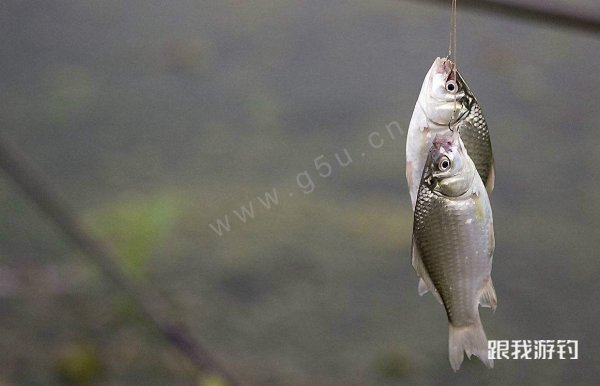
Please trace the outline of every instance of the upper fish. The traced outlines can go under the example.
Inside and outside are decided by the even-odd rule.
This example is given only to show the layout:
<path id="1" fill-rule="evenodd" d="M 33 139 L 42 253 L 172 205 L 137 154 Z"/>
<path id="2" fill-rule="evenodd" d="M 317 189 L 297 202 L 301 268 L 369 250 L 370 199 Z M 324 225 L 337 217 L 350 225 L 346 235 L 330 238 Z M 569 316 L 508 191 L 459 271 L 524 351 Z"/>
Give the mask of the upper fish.
<path id="1" fill-rule="evenodd" d="M 450 59 L 437 57 L 432 65 L 425 78 L 411 119 L 407 136 L 406 149 L 406 177 L 408 183 L 413 209 L 415 205 L 417 193 L 422 171 L 435 135 L 447 133 L 452 130 L 460 132 L 462 140 L 480 176 L 486 187 L 488 193 L 492 193 L 495 178 L 494 171 L 494 162 L 491 141 L 487 123 L 477 100 L 462 76 Z"/>

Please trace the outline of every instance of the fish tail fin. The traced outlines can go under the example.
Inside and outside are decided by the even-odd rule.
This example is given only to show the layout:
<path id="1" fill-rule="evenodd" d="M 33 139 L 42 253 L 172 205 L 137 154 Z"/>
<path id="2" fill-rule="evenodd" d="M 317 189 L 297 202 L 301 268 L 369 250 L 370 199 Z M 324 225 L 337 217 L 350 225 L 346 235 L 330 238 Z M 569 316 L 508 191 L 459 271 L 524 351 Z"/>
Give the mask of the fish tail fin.
<path id="1" fill-rule="evenodd" d="M 479 317 L 476 322 L 470 325 L 457 327 L 449 323 L 449 358 L 452 369 L 456 372 L 460 367 L 463 361 L 465 352 L 470 359 L 471 355 L 475 355 L 489 368 L 493 368 L 493 359 L 488 359 L 488 342 Z"/>

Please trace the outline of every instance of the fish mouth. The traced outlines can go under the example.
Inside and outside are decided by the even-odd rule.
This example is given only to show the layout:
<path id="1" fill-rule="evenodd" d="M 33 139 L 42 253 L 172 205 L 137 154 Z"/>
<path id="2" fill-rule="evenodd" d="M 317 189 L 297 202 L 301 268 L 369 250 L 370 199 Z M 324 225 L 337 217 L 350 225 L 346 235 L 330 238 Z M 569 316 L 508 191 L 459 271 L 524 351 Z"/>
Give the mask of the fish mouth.
<path id="1" fill-rule="evenodd" d="M 463 88 L 464 81 L 460 75 L 454 62 L 450 59 L 446 57 L 437 57 L 433 64 L 429 74 L 428 85 L 430 94 L 430 98 L 434 101 L 444 103 L 460 100 L 465 97 L 465 91 Z M 453 80 L 457 89 L 455 93 L 445 92 L 444 95 L 432 95 L 431 87 L 437 82 L 442 82 L 446 83 Z"/>
<path id="2" fill-rule="evenodd" d="M 446 82 L 451 81 L 455 81 L 458 88 L 459 74 L 454 62 L 447 58 L 438 58 L 439 62 L 437 65 L 437 74 L 443 74 Z M 461 96 L 465 93 L 459 92 L 456 96 Z"/>
<path id="3" fill-rule="evenodd" d="M 459 134 L 455 132 L 448 133 L 438 134 L 433 139 L 432 143 L 436 151 L 442 153 L 448 153 L 452 152 L 455 147 L 456 137 Z"/>
<path id="4" fill-rule="evenodd" d="M 447 75 L 451 75 L 454 71 L 453 70 L 455 67 L 454 63 L 450 59 L 446 57 L 442 58 L 438 57 L 435 62 L 436 73 L 441 74 Z"/>

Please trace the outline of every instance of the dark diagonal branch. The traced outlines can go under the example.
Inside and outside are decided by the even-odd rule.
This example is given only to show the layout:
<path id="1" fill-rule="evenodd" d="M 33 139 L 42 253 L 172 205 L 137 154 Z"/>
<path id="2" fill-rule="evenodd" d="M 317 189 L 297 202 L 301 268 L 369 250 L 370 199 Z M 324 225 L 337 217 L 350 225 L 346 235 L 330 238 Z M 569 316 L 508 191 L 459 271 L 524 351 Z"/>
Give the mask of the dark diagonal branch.
<path id="1" fill-rule="evenodd" d="M 598 13 L 594 14 L 590 14 L 574 9 L 565 9 L 565 7 L 542 5 L 534 5 L 530 3 L 508 3 L 500 1 L 484 0 L 459 0 L 458 5 L 459 9 L 469 9 L 523 20 L 529 22 L 542 23 L 555 26 L 567 28 L 594 34 L 600 34 L 600 8 Z M 444 6 L 448 8 L 449 13 L 451 0 L 401 0 L 423 3 L 430 3 Z"/>
<path id="2" fill-rule="evenodd" d="M 6 138 L 0 136 L 0 167 L 16 184 L 63 233 L 77 247 L 102 271 L 105 276 L 132 299 L 143 316 L 152 325 L 165 337 L 168 342 L 189 358 L 194 365 L 204 374 L 210 374 L 221 377 L 230 386 L 239 385 L 236 381 L 188 331 L 184 326 L 164 316 L 171 315 L 165 301 L 151 287 L 135 284 L 126 276 L 119 266 L 117 253 L 92 235 L 73 213 L 67 204 L 44 177 L 21 152 L 16 149 Z"/>

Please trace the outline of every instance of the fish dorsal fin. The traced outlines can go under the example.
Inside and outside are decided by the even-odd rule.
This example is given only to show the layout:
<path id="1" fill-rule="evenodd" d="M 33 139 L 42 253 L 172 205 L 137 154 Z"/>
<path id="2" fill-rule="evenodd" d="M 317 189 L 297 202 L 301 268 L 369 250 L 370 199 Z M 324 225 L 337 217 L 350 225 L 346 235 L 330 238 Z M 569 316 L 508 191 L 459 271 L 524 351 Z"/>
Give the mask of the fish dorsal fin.
<path id="1" fill-rule="evenodd" d="M 483 307 L 487 307 L 492 309 L 492 311 L 495 311 L 497 306 L 497 300 L 495 291 L 492 280 L 490 277 L 483 289 L 479 300 L 479 304 Z"/>
<path id="2" fill-rule="evenodd" d="M 443 304 L 441 297 L 438 292 L 435 288 L 430 278 L 426 268 L 423 263 L 419 252 L 413 236 L 412 247 L 412 264 L 417 274 L 420 278 L 418 288 L 418 292 L 420 296 L 421 296 L 428 292 L 431 292 L 439 303 Z"/>

